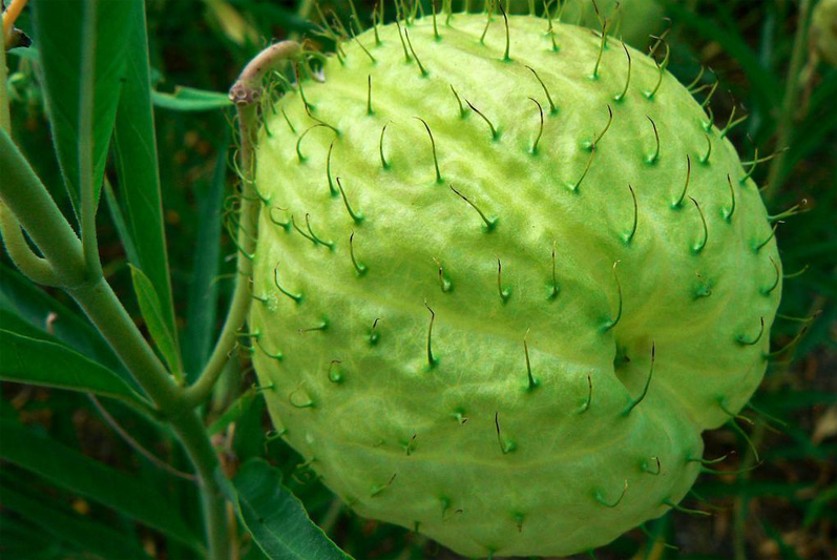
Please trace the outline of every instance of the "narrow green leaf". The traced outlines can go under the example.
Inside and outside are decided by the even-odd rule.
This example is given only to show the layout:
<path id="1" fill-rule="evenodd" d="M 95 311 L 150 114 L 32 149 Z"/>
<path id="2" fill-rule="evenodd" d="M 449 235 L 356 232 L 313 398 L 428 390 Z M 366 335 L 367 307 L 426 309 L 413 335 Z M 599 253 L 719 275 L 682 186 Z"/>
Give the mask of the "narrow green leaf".
<path id="1" fill-rule="evenodd" d="M 281 485 L 281 473 L 261 458 L 248 460 L 241 468 L 234 481 L 238 496 L 237 502 L 240 517 L 265 555 L 273 560 L 344 560 L 350 557 L 336 546 L 308 517 L 300 501 Z"/>
<path id="2" fill-rule="evenodd" d="M 62 511 L 48 505 L 44 501 L 31 498 L 6 486 L 2 490 L 3 508 L 14 511 L 38 525 L 52 538 L 62 542 L 73 543 L 83 551 L 104 559 L 119 559 L 129 560 L 150 558 L 144 552 L 139 543 L 126 534 L 120 533 L 105 525 L 67 511 Z"/>
<path id="3" fill-rule="evenodd" d="M 31 337 L 0 328 L 0 379 L 23 383 L 47 386 L 83 392 L 88 392 L 123 400 L 134 405 L 143 400 L 124 381 L 110 370 L 67 347 L 55 342 Z M 12 327 L 14 322 L 11 317 L 1 315 L 3 327 Z"/>
<path id="4" fill-rule="evenodd" d="M 119 101 L 113 142 L 115 154 L 116 194 L 124 210 L 124 222 L 123 237 L 133 248 L 132 264 L 141 269 L 151 282 L 160 302 L 161 321 L 171 335 L 175 350 L 178 346 L 164 226 L 157 150 L 152 110 L 148 50 L 144 4 L 141 0 L 119 0 L 129 13 L 127 29 L 123 41 L 128 45 L 125 69 L 125 81 Z"/>
<path id="5" fill-rule="evenodd" d="M 113 223 L 122 242 L 128 261 L 136 263 L 140 260 L 127 226 L 123 213 L 110 182 L 106 179 L 104 183 L 104 188 L 105 200 Z"/>
<path id="6" fill-rule="evenodd" d="M 120 0 L 90 0 L 69 2 L 64 0 L 40 0 L 32 4 L 35 25 L 34 40 L 39 52 L 43 79 L 43 93 L 50 118 L 52 134 L 62 173 L 72 201 L 78 214 L 81 178 L 79 162 L 82 143 L 92 143 L 91 150 L 93 169 L 92 180 L 97 196 L 102 183 L 118 100 L 124 77 L 128 4 Z M 86 15 L 96 13 L 93 25 L 95 52 L 91 62 L 92 72 L 86 71 L 82 51 L 84 23 Z M 80 132 L 80 105 L 83 90 L 91 93 L 94 109 L 91 137 Z"/>
<path id="7" fill-rule="evenodd" d="M 248 411 L 257 397 L 257 393 L 255 388 L 250 388 L 237 398 L 220 417 L 211 424 L 207 430 L 208 434 L 211 436 L 219 433 L 226 429 L 229 425 L 239 419 L 244 413 Z"/>
<path id="8" fill-rule="evenodd" d="M 171 371 L 177 375 L 182 374 L 182 367 L 178 350 L 174 336 L 165 320 L 160 301 L 153 285 L 148 277 L 137 267 L 129 264 L 131 272 L 135 294 L 144 320 L 147 328 L 158 349 L 167 363 Z"/>
<path id="9" fill-rule="evenodd" d="M 155 489 L 129 475 L 100 463 L 54 440 L 44 437 L 11 421 L 3 419 L 0 423 L 3 444 L 0 448 L 0 457 L 47 479 L 56 485 L 112 508 L 195 549 L 200 550 L 199 540 L 189 529 L 178 514 L 177 509 Z"/>
<path id="10" fill-rule="evenodd" d="M 177 111 L 203 111 L 221 109 L 232 106 L 232 103 L 226 94 L 178 86 L 172 94 L 155 91 L 151 92 L 154 105 L 160 108 Z"/>
<path id="11" fill-rule="evenodd" d="M 209 356 L 216 324 L 218 293 L 218 285 L 216 281 L 220 269 L 221 227 L 221 214 L 223 205 L 227 163 L 227 148 L 230 133 L 226 133 L 221 143 L 212 180 L 207 191 L 199 194 L 199 221 L 192 280 L 189 289 L 186 322 L 187 326 L 183 343 L 184 349 L 184 359 L 190 382 L 196 379 Z"/>
<path id="12" fill-rule="evenodd" d="M 138 390 L 138 386 L 97 330 L 79 313 L 64 305 L 34 285 L 17 271 L 0 264 L 0 308 L 16 315 L 40 331 L 49 333 L 62 343 L 113 371 L 131 386 Z"/>

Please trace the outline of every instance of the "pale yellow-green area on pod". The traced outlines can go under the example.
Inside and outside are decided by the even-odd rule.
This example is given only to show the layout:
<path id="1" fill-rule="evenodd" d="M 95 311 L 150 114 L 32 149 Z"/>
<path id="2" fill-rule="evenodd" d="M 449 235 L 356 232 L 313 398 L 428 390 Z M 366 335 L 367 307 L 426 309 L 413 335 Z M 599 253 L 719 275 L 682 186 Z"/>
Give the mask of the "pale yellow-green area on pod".
<path id="1" fill-rule="evenodd" d="M 319 74 L 306 78 L 270 108 L 258 143 L 256 186 L 262 198 L 250 320 L 256 368 L 275 425 L 326 485 L 361 514 L 416 529 L 467 556 L 566 555 L 603 545 L 635 526 L 661 515 L 683 498 L 699 473 L 703 431 L 721 426 L 746 403 L 764 375 L 770 328 L 781 293 L 781 264 L 763 203 L 733 147 L 684 87 L 652 59 L 612 38 L 606 43 L 592 30 L 526 16 L 509 16 L 509 43 L 503 17 L 443 14 L 427 17 L 379 27 L 344 43 Z"/>

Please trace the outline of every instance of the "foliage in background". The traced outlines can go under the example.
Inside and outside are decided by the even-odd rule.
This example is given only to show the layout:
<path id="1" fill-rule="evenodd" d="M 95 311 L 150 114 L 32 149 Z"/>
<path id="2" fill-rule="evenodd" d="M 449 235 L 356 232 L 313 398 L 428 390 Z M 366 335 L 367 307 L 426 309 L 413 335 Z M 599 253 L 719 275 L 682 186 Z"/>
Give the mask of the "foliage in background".
<path id="1" fill-rule="evenodd" d="M 164 362 L 187 383 L 196 381 L 212 351 L 236 279 L 236 246 L 223 229 L 232 208 L 229 197 L 237 192 L 233 115 L 224 93 L 242 68 L 272 37 L 307 36 L 327 50 L 332 46 L 306 18 L 319 12 L 313 4 L 256 0 L 148 0 L 143 15 L 119 9 L 100 15 L 100 26 L 47 13 L 62 0 L 34 0 L 15 25 L 35 39 L 33 48 L 14 48 L 7 56 L 13 139 L 72 225 L 80 207 L 77 130 L 79 102 L 70 85 L 79 83 L 85 33 L 94 32 L 114 46 L 99 66 L 108 80 L 108 61 L 125 56 L 127 71 L 91 93 L 96 107 L 93 138 L 115 132 L 109 143 L 91 142 L 91 176 L 105 176 L 96 223 L 104 276 Z M 815 61 L 805 34 L 811 0 L 659 0 L 669 22 L 659 26 L 672 50 L 669 71 L 688 84 L 706 67 L 696 86 L 721 82 L 711 103 L 717 123 L 744 109 L 751 116 L 730 135 L 745 160 L 781 153 L 753 168 L 772 215 L 801 203 L 804 214 L 783 219 L 777 234 L 786 273 L 804 272 L 787 280 L 772 342 L 777 352 L 749 411 L 707 439 L 707 457 L 717 457 L 684 505 L 712 513 L 711 518 L 674 511 L 596 552 L 597 558 L 834 558 L 837 517 L 837 450 L 836 261 L 837 169 L 837 69 Z M 199 494 L 192 465 L 169 424 L 136 402 L 141 388 L 70 296 L 59 290 L 39 288 L 16 271 L 4 252 L 0 266 L 0 450 L 0 554 L 12 558 L 195 558 L 207 554 Z M 198 416 L 219 456 L 218 485 L 238 510 L 230 534 L 236 558 L 265 558 L 255 539 L 276 558 L 293 558 L 287 550 L 302 545 L 303 558 L 339 556 L 309 523 L 293 496 L 277 490 L 279 480 L 301 500 L 311 518 L 345 551 L 358 559 L 456 558 L 407 530 L 357 518 L 324 489 L 308 466 L 272 432 L 242 342 Z M 347 1 L 320 2 L 319 10 L 348 22 L 352 10 Z M 356 4 L 361 23 L 370 24 L 371 4 Z M 148 185 L 159 185 L 160 201 L 147 199 Z M 148 60 L 139 33 L 148 23 Z M 152 93 L 141 88 L 150 67 Z M 527 11 L 528 2 L 512 2 L 514 11 Z M 99 396 L 63 390 L 74 385 Z M 154 99 L 153 129 L 147 114 Z M 118 2 L 99 2 L 107 11 Z"/>

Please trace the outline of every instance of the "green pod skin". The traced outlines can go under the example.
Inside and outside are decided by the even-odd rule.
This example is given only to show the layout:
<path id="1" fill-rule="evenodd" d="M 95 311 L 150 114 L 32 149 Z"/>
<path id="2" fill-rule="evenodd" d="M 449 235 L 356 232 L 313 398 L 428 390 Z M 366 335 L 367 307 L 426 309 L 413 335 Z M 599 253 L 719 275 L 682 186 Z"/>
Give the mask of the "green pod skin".
<path id="1" fill-rule="evenodd" d="M 699 472 L 703 430 L 721 426 L 748 401 L 764 374 L 771 325 L 781 294 L 781 266 L 765 207 L 730 143 L 683 86 L 651 59 L 611 38 L 606 44 L 591 30 L 526 16 L 492 17 L 452 14 L 377 27 L 379 45 L 372 29 L 341 45 L 341 56 L 326 59 L 322 81 L 306 79 L 269 110 L 257 153 L 256 186 L 263 200 L 254 262 L 252 327 L 255 367 L 275 426 L 332 490 L 362 515 L 416 529 L 465 556 L 562 556 L 603 545 L 642 522 L 663 515 L 686 494 Z"/>

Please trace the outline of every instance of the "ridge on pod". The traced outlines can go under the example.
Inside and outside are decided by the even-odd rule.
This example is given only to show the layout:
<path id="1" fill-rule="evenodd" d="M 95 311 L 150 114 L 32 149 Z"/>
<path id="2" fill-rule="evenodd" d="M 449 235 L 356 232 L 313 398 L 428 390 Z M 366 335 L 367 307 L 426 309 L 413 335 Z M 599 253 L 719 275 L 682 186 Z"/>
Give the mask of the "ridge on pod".
<path id="1" fill-rule="evenodd" d="M 677 506 L 698 476 L 703 449 L 701 433 L 724 424 L 743 407 L 764 376 L 771 327 L 781 292 L 782 272 L 773 232 L 757 188 L 726 136 L 734 120 L 719 128 L 692 94 L 666 71 L 662 44 L 655 59 L 591 30 L 531 16 L 495 14 L 408 15 L 337 42 L 336 54 L 304 53 L 294 63 L 299 79 L 268 109 L 258 142 L 255 185 L 261 201 L 250 319 L 255 365 L 275 428 L 327 485 L 359 514 L 414 529 L 467 557 L 565 555 L 602 546 L 626 531 Z"/>

